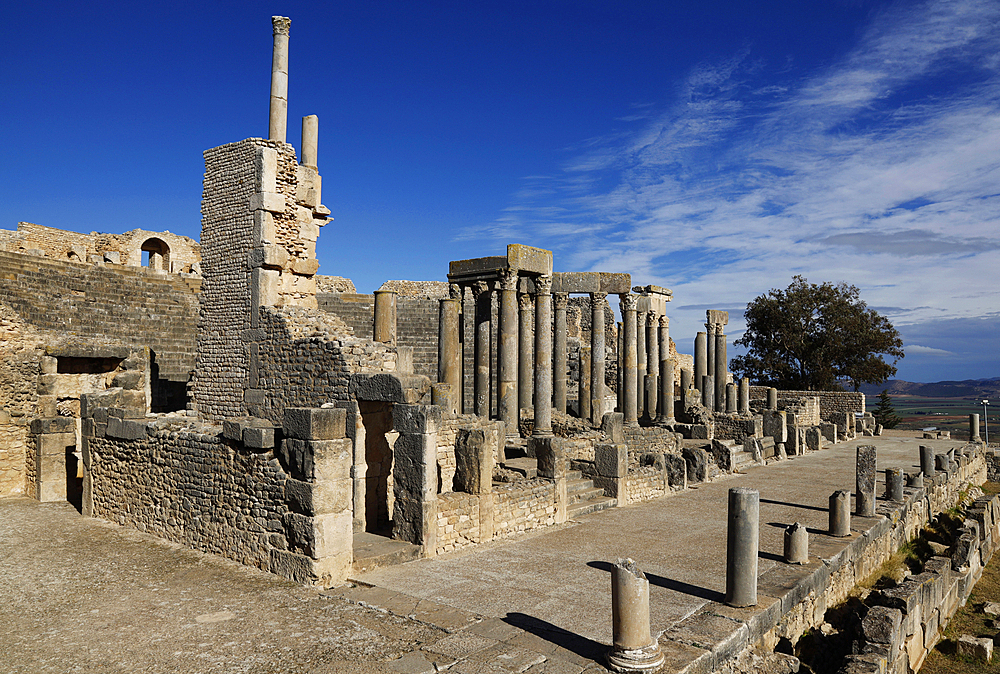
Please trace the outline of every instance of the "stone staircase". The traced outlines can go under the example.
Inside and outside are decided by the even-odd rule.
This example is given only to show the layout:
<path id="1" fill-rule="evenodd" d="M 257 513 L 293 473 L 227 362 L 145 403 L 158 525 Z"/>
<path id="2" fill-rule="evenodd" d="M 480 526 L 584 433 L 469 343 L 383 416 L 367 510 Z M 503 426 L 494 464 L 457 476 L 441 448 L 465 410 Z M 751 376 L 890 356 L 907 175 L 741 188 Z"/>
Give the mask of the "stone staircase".
<path id="1" fill-rule="evenodd" d="M 591 479 L 584 479 L 580 470 L 572 470 L 567 472 L 567 518 L 572 519 L 594 512 L 617 506 L 617 499 L 605 496 L 603 488 L 595 487 Z"/>

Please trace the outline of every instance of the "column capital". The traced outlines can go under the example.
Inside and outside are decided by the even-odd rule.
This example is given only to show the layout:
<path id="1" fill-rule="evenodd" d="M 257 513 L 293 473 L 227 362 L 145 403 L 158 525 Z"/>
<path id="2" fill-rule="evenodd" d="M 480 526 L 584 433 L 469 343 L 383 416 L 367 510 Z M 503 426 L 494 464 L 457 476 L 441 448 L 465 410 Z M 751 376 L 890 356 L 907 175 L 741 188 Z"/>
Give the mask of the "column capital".
<path id="1" fill-rule="evenodd" d="M 556 310 L 564 310 L 568 307 L 569 294 L 567 293 L 553 293 L 553 305 Z"/>
<path id="2" fill-rule="evenodd" d="M 272 20 L 273 34 L 279 34 L 288 36 L 290 31 L 290 17 L 272 16 Z"/>
<path id="3" fill-rule="evenodd" d="M 534 281 L 536 293 L 536 295 L 547 295 L 551 293 L 552 280 L 553 280 L 551 275 L 543 274 L 536 277 Z"/>
<path id="4" fill-rule="evenodd" d="M 659 324 L 657 315 L 655 311 L 646 312 L 646 327 L 655 327 Z"/>
<path id="5" fill-rule="evenodd" d="M 669 324 L 670 320 L 667 316 L 663 315 L 659 317 L 659 326 L 662 327 L 669 327 Z"/>
<path id="6" fill-rule="evenodd" d="M 601 292 L 591 292 L 590 295 L 592 302 L 599 302 L 605 300 L 607 296 L 607 293 Z"/>
<path id="7" fill-rule="evenodd" d="M 449 298 L 459 300 L 463 297 L 463 286 L 459 284 L 455 283 L 449 283 Z"/>
<path id="8" fill-rule="evenodd" d="M 499 271 L 498 274 L 499 289 L 503 291 L 509 291 L 516 290 L 519 276 L 516 269 L 507 268 Z"/>
<path id="9" fill-rule="evenodd" d="M 491 291 L 490 284 L 485 281 L 477 281 L 472 284 L 472 289 L 473 293 L 476 298 L 480 297 L 483 293 L 487 293 Z"/>
<path id="10" fill-rule="evenodd" d="M 637 296 L 630 294 L 619 294 L 622 311 L 636 311 L 637 307 Z"/>
<path id="11" fill-rule="evenodd" d="M 526 293 L 518 294 L 518 301 L 519 309 L 523 312 L 530 310 L 532 306 L 532 298 L 530 294 Z"/>

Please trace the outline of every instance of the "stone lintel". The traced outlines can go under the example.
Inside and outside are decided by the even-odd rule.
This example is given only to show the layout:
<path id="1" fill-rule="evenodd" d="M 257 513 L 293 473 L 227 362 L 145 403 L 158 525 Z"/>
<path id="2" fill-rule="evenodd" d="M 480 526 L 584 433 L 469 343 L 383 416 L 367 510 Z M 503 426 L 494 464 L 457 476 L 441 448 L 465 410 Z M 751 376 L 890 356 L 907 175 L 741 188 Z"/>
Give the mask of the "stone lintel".
<path id="1" fill-rule="evenodd" d="M 707 323 L 724 326 L 728 324 L 729 316 L 728 311 L 712 310 L 707 310 Z"/>
<path id="2" fill-rule="evenodd" d="M 636 286 L 632 288 L 633 292 L 643 295 L 662 295 L 672 299 L 672 291 L 666 288 L 654 285 L 648 285 L 644 286 Z"/>
<path id="3" fill-rule="evenodd" d="M 553 269 L 553 255 L 552 251 L 519 244 L 508 244 L 506 262 L 509 267 L 523 272 L 537 274 L 551 274 Z"/>
<path id="4" fill-rule="evenodd" d="M 481 278 L 494 278 L 499 270 L 509 267 L 505 256 L 491 256 L 450 262 L 448 278 L 454 282 L 470 280 L 477 280 Z"/>

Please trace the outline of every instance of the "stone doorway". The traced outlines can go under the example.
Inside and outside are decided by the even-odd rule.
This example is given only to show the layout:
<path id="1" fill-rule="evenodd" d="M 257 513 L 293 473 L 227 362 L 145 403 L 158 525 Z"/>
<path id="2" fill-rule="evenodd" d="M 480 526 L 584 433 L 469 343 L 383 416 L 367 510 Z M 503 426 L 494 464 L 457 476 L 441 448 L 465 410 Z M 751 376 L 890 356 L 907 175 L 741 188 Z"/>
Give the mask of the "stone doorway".
<path id="1" fill-rule="evenodd" d="M 364 531 L 389 536 L 392 530 L 393 488 L 392 482 L 393 450 L 392 446 L 397 435 L 392 429 L 392 403 L 381 401 L 358 401 L 359 409 L 365 430 L 365 463 L 367 467 L 365 477 L 365 510 Z"/>
<path id="2" fill-rule="evenodd" d="M 65 455 L 66 485 L 66 500 L 79 512 L 83 513 L 83 502 L 84 486 L 83 484 L 84 468 L 81 454 L 77 450 L 77 446 L 70 446 L 66 448 Z"/>

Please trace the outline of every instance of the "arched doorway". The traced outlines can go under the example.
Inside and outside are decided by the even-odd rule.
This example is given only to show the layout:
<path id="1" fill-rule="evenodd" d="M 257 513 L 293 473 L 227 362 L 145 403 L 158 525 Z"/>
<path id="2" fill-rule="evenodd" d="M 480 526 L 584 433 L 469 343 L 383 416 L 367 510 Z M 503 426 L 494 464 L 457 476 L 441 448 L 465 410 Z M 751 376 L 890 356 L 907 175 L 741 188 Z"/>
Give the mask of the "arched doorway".
<path id="1" fill-rule="evenodd" d="M 170 250 L 168 245 L 163 240 L 154 237 L 146 240 L 142 243 L 140 249 L 143 254 L 143 266 L 164 271 L 170 271 Z"/>

